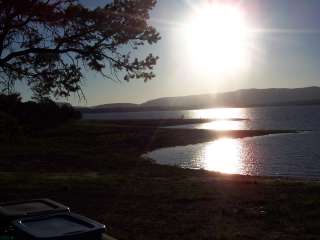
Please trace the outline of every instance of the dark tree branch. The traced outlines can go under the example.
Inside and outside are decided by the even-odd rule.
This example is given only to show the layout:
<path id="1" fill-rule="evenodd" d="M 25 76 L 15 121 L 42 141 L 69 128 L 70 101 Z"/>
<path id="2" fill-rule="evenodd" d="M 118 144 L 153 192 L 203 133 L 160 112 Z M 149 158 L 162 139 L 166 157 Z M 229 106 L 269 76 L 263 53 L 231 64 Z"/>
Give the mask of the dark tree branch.
<path id="1" fill-rule="evenodd" d="M 131 52 L 143 45 L 156 43 L 161 37 L 153 27 L 148 25 L 149 12 L 154 6 L 157 0 L 115 0 L 101 8 L 91 10 L 84 7 L 75 0 L 0 0 L 0 74 L 2 79 L 11 78 L 24 81 L 38 94 L 61 96 L 69 96 L 71 92 L 82 93 L 80 85 L 82 78 L 82 65 L 90 70 L 98 72 L 106 78 L 118 80 L 118 72 L 125 72 L 123 80 L 128 81 L 133 78 L 142 79 L 146 81 L 154 77 L 152 70 L 157 61 L 158 57 L 149 54 L 145 59 L 132 59 Z M 124 55 L 122 51 L 125 44 L 131 49 Z"/>

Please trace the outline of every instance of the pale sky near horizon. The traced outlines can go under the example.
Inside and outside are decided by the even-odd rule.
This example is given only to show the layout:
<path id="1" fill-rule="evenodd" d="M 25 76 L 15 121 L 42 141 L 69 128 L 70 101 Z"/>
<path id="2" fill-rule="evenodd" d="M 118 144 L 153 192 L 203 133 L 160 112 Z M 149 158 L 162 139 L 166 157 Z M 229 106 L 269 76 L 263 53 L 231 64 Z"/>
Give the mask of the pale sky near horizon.
<path id="1" fill-rule="evenodd" d="M 219 79 L 215 76 L 194 70 L 190 60 L 185 56 L 186 46 L 181 36 L 180 25 L 185 24 L 195 5 L 206 0 L 159 0 L 151 15 L 151 22 L 158 30 L 163 38 L 157 44 L 142 50 L 139 54 L 145 54 L 151 52 L 160 57 L 159 63 L 155 68 L 156 78 L 146 83 L 139 80 L 120 83 L 113 82 L 93 73 L 89 74 L 83 89 L 88 102 L 78 102 L 77 98 L 70 97 L 69 101 L 75 105 L 92 105 L 123 102 L 140 103 L 155 98 L 173 96 L 179 96 L 227 91 L 246 88 L 265 88 L 278 87 L 290 88 L 320 85 L 320 25 L 320 1 L 316 0 L 241 0 L 243 7 L 250 19 L 251 23 L 255 28 L 260 30 L 255 36 L 251 56 L 250 67 L 244 72 Z M 81 0 L 81 2 L 90 7 L 94 7 L 103 4 L 106 0 Z"/>

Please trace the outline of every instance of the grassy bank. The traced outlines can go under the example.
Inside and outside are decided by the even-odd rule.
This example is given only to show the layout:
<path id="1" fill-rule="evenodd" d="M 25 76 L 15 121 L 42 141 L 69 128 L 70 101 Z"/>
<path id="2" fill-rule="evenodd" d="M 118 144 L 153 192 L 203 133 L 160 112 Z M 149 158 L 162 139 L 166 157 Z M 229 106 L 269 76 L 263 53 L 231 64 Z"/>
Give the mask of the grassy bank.
<path id="1" fill-rule="evenodd" d="M 320 222 L 313 220 L 320 217 L 320 184 L 312 183 L 253 177 L 231 176 L 203 171 L 197 171 L 157 165 L 140 157 L 142 153 L 156 148 L 205 142 L 222 136 L 241 137 L 280 133 L 288 131 L 241 131 L 217 132 L 204 130 L 160 129 L 152 124 L 135 124 L 108 122 L 77 122 L 41 134 L 25 135 L 0 146 L 0 188 L 2 201 L 42 197 L 49 197 L 70 205 L 74 210 L 89 216 L 106 224 L 110 234 L 119 239 L 317 239 L 320 234 Z M 185 124 L 183 119 L 179 124 Z"/>

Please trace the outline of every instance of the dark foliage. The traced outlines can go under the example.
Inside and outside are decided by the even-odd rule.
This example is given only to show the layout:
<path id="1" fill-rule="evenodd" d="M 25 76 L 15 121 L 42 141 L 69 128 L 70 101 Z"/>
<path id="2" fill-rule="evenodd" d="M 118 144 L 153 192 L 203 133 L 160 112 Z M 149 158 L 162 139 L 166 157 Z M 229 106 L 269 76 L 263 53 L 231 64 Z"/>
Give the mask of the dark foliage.
<path id="1" fill-rule="evenodd" d="M 82 5 L 76 0 L 0 0 L 0 85 L 2 91 L 9 92 L 17 80 L 24 81 L 33 91 L 37 100 L 49 96 L 69 96 L 72 92 L 81 93 L 81 81 L 84 76 L 84 71 L 92 70 L 101 74 L 105 77 L 114 80 L 120 80 L 118 72 L 124 72 L 123 80 L 128 81 L 132 79 L 142 79 L 146 81 L 151 79 L 155 76 L 152 70 L 157 61 L 158 57 L 151 54 L 143 59 L 134 58 L 131 53 L 143 45 L 156 43 L 160 38 L 159 34 L 153 27 L 148 24 L 149 12 L 156 4 L 156 0 L 115 0 L 95 9 L 89 9 Z"/>
<path id="2" fill-rule="evenodd" d="M 25 129 L 32 129 L 32 130 L 49 128 L 63 123 L 69 120 L 74 119 L 81 119 L 81 113 L 75 110 L 71 106 L 64 104 L 58 105 L 54 102 L 48 99 L 41 102 L 22 102 L 20 96 L 16 94 L 6 95 L 0 94 L 0 127 L 3 131 L 15 134 L 16 130 L 22 127 Z M 15 130 L 10 131 L 11 128 Z"/>

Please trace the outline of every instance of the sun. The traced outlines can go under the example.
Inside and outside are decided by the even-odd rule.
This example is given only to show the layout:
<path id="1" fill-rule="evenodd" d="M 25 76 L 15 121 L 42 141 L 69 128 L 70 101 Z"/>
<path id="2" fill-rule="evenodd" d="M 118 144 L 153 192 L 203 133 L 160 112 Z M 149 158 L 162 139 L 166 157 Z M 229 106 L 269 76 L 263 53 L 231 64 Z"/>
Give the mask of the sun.
<path id="1" fill-rule="evenodd" d="M 250 46 L 252 42 L 251 35 L 250 26 L 246 15 L 239 5 L 222 3 L 209 3 L 195 7 L 191 17 L 186 26 L 186 35 L 187 51 L 189 52 L 192 64 L 202 71 L 221 74 L 230 74 L 237 73 L 247 67 L 250 59 Z"/>

